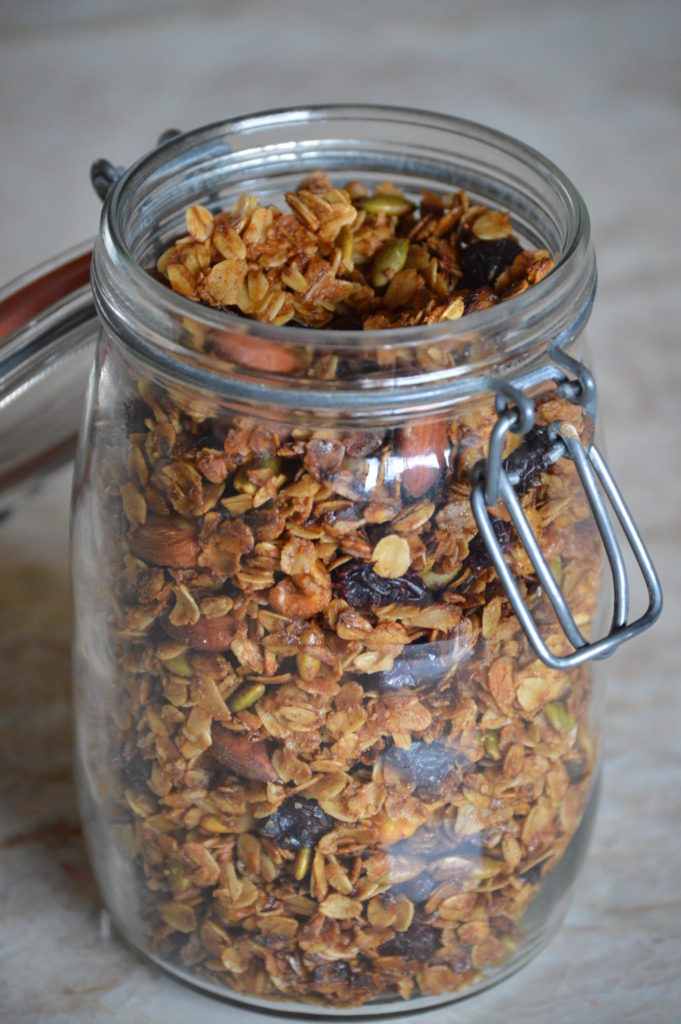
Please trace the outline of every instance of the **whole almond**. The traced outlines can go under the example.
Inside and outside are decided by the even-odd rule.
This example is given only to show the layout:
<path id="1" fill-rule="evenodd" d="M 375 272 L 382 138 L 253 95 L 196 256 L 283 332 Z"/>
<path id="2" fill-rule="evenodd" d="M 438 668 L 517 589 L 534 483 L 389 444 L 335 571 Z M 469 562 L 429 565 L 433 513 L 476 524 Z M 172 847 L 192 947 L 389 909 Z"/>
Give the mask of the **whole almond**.
<path id="1" fill-rule="evenodd" d="M 163 628 L 168 635 L 179 642 L 189 644 L 192 648 L 215 652 L 222 652 L 228 648 L 236 632 L 236 623 L 231 616 L 208 618 L 202 616 L 196 623 L 179 626 L 175 626 L 167 618 L 163 623 Z"/>
<path id="2" fill-rule="evenodd" d="M 260 370 L 264 370 L 274 373 L 291 374 L 296 368 L 296 360 L 293 354 L 279 345 L 251 335 L 241 335 L 225 332 L 211 336 L 210 347 L 219 357 L 245 367 Z"/>
<path id="3" fill-rule="evenodd" d="M 265 741 L 261 739 L 251 739 L 246 735 L 234 732 L 214 722 L 212 729 L 212 740 L 211 753 L 218 762 L 246 780 L 265 782 L 279 782 L 280 780 L 271 762 Z"/>
<path id="4" fill-rule="evenodd" d="M 144 524 L 129 535 L 129 548 L 136 557 L 153 564 L 178 568 L 189 568 L 195 566 L 199 551 L 199 546 L 194 525 L 178 517 L 168 517 L 150 516 Z"/>
<path id="5" fill-rule="evenodd" d="M 400 430 L 398 435 L 397 452 L 404 460 L 404 468 L 402 474 L 402 484 L 407 492 L 414 498 L 419 498 L 429 490 L 437 481 L 446 462 L 446 454 L 449 448 L 448 428 L 445 421 L 416 420 Z"/>

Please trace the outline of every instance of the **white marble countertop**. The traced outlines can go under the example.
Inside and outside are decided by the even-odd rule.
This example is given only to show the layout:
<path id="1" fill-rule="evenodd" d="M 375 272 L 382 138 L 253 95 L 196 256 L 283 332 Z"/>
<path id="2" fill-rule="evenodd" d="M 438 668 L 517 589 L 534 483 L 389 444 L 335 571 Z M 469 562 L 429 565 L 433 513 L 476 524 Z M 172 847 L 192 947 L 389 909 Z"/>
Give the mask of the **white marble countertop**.
<path id="1" fill-rule="evenodd" d="M 676 2 L 495 2 L 288 2 L 272 0 L 205 4 L 104 2 L 93 5 L 41 2 L 0 4 L 0 91 L 2 106 L 0 282 L 95 232 L 99 207 L 87 181 L 88 165 L 99 155 L 126 164 L 150 146 L 162 128 L 195 126 L 233 113 L 295 103 L 349 100 L 400 103 L 464 115 L 506 130 L 546 153 L 578 183 L 590 208 L 600 267 L 600 289 L 589 331 L 595 354 L 610 461 L 662 573 L 667 608 L 657 628 L 601 666 L 608 706 L 602 803 L 590 853 L 565 925 L 546 951 L 511 980 L 479 997 L 413 1020 L 473 1024 L 509 1017 L 520 1024 L 640 1022 L 671 1024 L 681 1018 L 681 689 L 679 682 L 681 587 L 680 331 L 681 205 L 677 194 L 681 171 L 681 6 Z M 198 1018 L 205 1024 L 255 1022 L 259 1016 L 199 996 L 144 964 L 109 932 L 83 849 L 70 774 L 69 634 L 67 506 L 69 471 L 65 468 L 0 525 L 0 1023 L 5 1024 L 176 1024 Z"/>

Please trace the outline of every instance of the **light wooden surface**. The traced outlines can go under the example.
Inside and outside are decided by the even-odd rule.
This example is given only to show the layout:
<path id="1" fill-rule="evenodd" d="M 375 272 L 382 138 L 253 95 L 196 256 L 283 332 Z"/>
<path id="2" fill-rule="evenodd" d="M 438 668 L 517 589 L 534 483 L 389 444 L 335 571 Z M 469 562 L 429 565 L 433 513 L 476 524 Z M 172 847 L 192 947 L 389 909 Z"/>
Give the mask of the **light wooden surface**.
<path id="1" fill-rule="evenodd" d="M 130 163 L 168 126 L 191 127 L 231 114 L 287 104 L 344 100 L 399 103 L 456 113 L 503 129 L 545 152 L 575 180 L 590 207 L 600 267 L 600 289 L 589 331 L 595 358 L 610 462 L 662 572 L 666 610 L 657 628 L 601 666 L 600 677 L 607 690 L 606 764 L 601 808 L 592 847 L 563 930 L 531 965 L 496 990 L 417 1020 L 472 1024 L 504 1019 L 524 1024 L 639 1022 L 670 1024 L 681 1019 L 681 686 L 680 674 L 681 390 L 681 206 L 678 189 L 681 175 L 681 5 L 672 2 L 542 3 L 355 2 L 268 2 L 196 4 L 125 4 L 122 15 L 112 0 L 82 17 L 83 4 L 0 4 L 0 226 L 0 282 L 95 232 L 99 205 L 88 185 L 88 164 L 98 156 Z M 4 1024 L 171 1024 L 257 1021 L 258 1017 L 198 996 L 143 964 L 109 932 L 82 848 L 70 774 L 68 539 L 68 470 L 63 470 L 0 526 L 0 1021 Z"/>

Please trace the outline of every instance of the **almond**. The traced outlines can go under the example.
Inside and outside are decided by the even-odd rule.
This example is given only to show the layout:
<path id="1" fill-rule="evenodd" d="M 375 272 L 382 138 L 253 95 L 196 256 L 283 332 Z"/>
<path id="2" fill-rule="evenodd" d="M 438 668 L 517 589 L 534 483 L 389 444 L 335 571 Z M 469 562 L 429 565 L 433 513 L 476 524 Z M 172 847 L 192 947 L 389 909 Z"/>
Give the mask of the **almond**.
<path id="1" fill-rule="evenodd" d="M 241 335 L 225 332 L 211 336 L 210 345 L 217 356 L 248 368 L 282 374 L 291 374 L 296 368 L 296 360 L 293 354 L 279 345 L 251 335 Z"/>
<path id="2" fill-rule="evenodd" d="M 234 732 L 214 722 L 212 729 L 212 742 L 211 753 L 216 760 L 242 778 L 250 781 L 269 782 L 281 782 L 271 762 L 265 741 L 261 739 L 251 739 L 246 735 Z"/>
<path id="3" fill-rule="evenodd" d="M 402 483 L 407 492 L 414 498 L 419 498 L 429 490 L 437 481 L 447 460 L 447 456 L 450 445 L 446 421 L 416 420 L 400 430 L 398 434 L 397 451 L 404 461 L 404 467 L 402 473 Z"/>
<path id="4" fill-rule="evenodd" d="M 150 515 L 145 523 L 132 533 L 129 538 L 129 545 L 132 552 L 136 557 L 153 564 L 178 568 L 190 568 L 195 566 L 199 551 L 199 546 L 194 525 L 178 517 L 167 518 Z"/>
<path id="5" fill-rule="evenodd" d="M 166 633 L 179 642 L 188 644 L 193 648 L 220 653 L 228 648 L 236 633 L 236 623 L 230 615 L 212 618 L 201 617 L 195 624 L 176 626 L 166 619 L 163 623 L 163 627 Z"/>

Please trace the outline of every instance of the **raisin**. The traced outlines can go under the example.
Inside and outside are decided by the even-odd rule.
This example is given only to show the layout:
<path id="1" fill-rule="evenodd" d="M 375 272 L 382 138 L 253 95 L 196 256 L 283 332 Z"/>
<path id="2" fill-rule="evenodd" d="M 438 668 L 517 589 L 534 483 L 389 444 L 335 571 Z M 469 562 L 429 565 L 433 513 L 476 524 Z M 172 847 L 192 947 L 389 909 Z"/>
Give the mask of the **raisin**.
<path id="1" fill-rule="evenodd" d="M 431 604 L 433 599 L 431 593 L 419 577 L 410 570 L 405 576 L 394 579 L 379 577 L 373 570 L 370 564 L 357 560 L 351 560 L 340 567 L 333 575 L 333 586 L 335 596 L 342 598 L 352 607 L 359 608 L 379 607 L 394 603 L 416 605 L 422 607 Z"/>
<path id="2" fill-rule="evenodd" d="M 468 759 L 462 755 L 438 742 L 428 743 L 416 741 L 408 748 L 390 747 L 384 756 L 384 762 L 396 771 L 403 781 L 426 790 L 437 790 L 447 778 L 455 774 L 458 769 L 469 765 Z"/>
<path id="3" fill-rule="evenodd" d="M 275 841 L 279 846 L 293 850 L 312 847 L 327 833 L 333 829 L 335 824 L 334 819 L 325 813 L 315 800 L 293 796 L 284 801 L 277 810 L 266 818 L 260 820 L 256 827 L 260 834 Z"/>
<path id="4" fill-rule="evenodd" d="M 510 237 L 505 239 L 483 240 L 467 245 L 459 245 L 459 262 L 463 272 L 462 287 L 476 289 L 484 285 L 491 285 L 503 271 L 512 264 L 516 257 L 523 251 L 520 245 Z"/>
<path id="5" fill-rule="evenodd" d="M 429 651 L 420 654 L 417 649 L 416 656 L 411 656 L 414 652 L 410 651 L 410 656 L 397 659 L 391 669 L 369 675 L 366 682 L 371 688 L 383 692 L 399 691 L 405 689 L 412 690 L 422 686 L 435 685 L 442 677 L 445 671 L 442 661 L 439 655 Z"/>
<path id="6" fill-rule="evenodd" d="M 468 568 L 475 574 L 491 566 L 491 560 L 482 534 L 478 533 L 470 540 L 468 554 L 463 562 L 463 567 Z M 494 516 L 490 515 L 490 521 L 496 537 L 503 551 L 507 551 L 510 545 L 511 535 L 511 524 Z"/>
<path id="7" fill-rule="evenodd" d="M 151 762 L 138 755 L 129 756 L 125 755 L 118 760 L 122 773 L 128 783 L 139 790 L 146 791 L 149 782 Z"/>
<path id="8" fill-rule="evenodd" d="M 528 884 L 536 884 L 540 879 L 542 871 L 542 864 L 537 864 L 527 870 L 519 875 L 520 879 Z"/>
<path id="9" fill-rule="evenodd" d="M 534 426 L 524 437 L 518 446 L 502 464 L 515 490 L 520 497 L 524 494 L 537 482 L 540 475 L 554 463 L 556 453 L 561 450 L 560 443 L 551 437 L 546 427 Z"/>
<path id="10" fill-rule="evenodd" d="M 552 465 L 560 451 L 559 443 L 550 437 L 549 432 L 545 427 L 534 426 L 524 437 L 518 446 L 503 463 L 503 467 L 509 478 L 517 494 L 521 496 L 537 483 L 541 474 Z M 478 573 L 490 567 L 491 561 L 485 542 L 481 534 L 477 533 L 470 541 L 468 554 L 463 563 L 463 568 L 469 568 L 472 573 Z M 503 551 L 507 551 L 510 546 L 512 525 L 490 514 L 490 520 L 496 537 Z"/>
<path id="11" fill-rule="evenodd" d="M 352 972 L 348 963 L 344 961 L 337 961 L 327 964 L 322 964 L 315 967 L 313 971 L 311 980 L 313 988 L 323 991 L 327 988 L 333 988 L 339 985 L 349 985 L 352 979 Z"/>
<path id="12" fill-rule="evenodd" d="M 391 887 L 390 893 L 401 893 L 415 904 L 420 904 L 425 902 L 439 885 L 439 884 L 427 871 L 423 871 L 414 878 L 402 883 L 397 884 Z"/>
<path id="13" fill-rule="evenodd" d="M 414 922 L 407 931 L 395 933 L 393 938 L 381 944 L 378 948 L 378 953 L 382 956 L 397 956 L 419 961 L 426 962 L 434 956 L 439 940 L 439 933 L 436 929 L 421 922 Z"/>
<path id="14" fill-rule="evenodd" d="M 587 773 L 585 763 L 580 761 L 572 760 L 566 760 L 564 765 L 571 783 L 579 783 L 584 779 Z"/>

